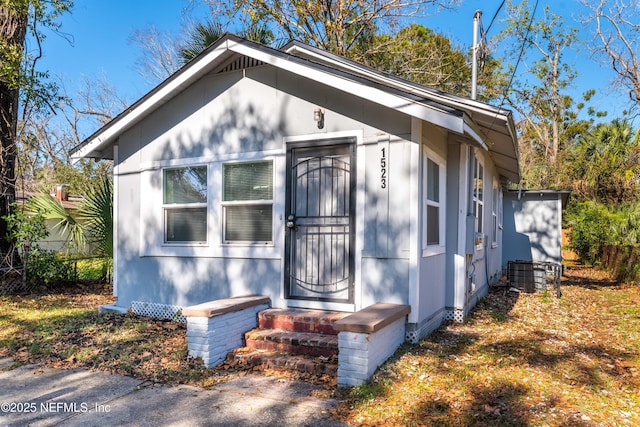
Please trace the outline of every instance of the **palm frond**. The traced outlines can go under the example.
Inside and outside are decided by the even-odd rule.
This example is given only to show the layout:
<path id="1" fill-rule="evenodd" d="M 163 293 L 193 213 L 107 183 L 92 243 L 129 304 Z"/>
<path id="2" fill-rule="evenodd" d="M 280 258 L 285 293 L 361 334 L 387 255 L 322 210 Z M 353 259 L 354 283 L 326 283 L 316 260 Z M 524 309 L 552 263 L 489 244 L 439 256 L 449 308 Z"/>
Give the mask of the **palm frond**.
<path id="1" fill-rule="evenodd" d="M 81 225 L 57 200 L 48 194 L 41 193 L 30 199 L 26 207 L 28 211 L 41 214 L 47 220 L 57 220 L 53 227 L 54 230 L 59 231 L 61 235 L 68 235 L 68 241 L 72 241 L 79 246 L 82 246 L 84 242 L 84 233 Z"/>
<path id="2" fill-rule="evenodd" d="M 191 31 L 190 39 L 180 48 L 179 55 L 184 64 L 197 56 L 209 46 L 221 38 L 224 33 L 224 29 L 220 23 L 211 21 L 208 21 L 203 23 L 198 23 Z"/>
<path id="3" fill-rule="evenodd" d="M 113 190 L 111 181 L 106 178 L 94 186 L 85 198 L 81 201 L 78 211 L 78 217 L 83 223 L 86 231 L 87 237 L 96 247 L 98 251 L 107 256 L 113 256 Z"/>

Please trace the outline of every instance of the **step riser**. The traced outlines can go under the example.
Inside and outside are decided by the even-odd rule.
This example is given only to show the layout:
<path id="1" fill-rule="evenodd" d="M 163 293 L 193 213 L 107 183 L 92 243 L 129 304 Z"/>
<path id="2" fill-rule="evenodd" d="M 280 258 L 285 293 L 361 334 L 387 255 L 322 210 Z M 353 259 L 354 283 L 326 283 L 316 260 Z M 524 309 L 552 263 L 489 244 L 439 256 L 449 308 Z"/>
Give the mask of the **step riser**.
<path id="1" fill-rule="evenodd" d="M 229 361 L 251 368 L 284 370 L 295 371 L 320 376 L 337 377 L 338 333 L 333 326 L 334 322 L 344 317 L 348 313 L 327 312 L 315 310 L 275 309 L 268 309 L 258 313 L 258 328 L 244 334 L 245 346 L 244 350 L 229 354 Z"/>
<path id="2" fill-rule="evenodd" d="M 320 363 L 309 360 L 304 360 L 298 359 L 284 355 L 279 357 L 265 357 L 259 354 L 242 355 L 240 354 L 231 354 L 229 357 L 248 367 L 257 367 L 279 369 L 302 372 L 317 375 L 327 375 L 337 377 L 338 365 L 331 363 Z"/>
<path id="3" fill-rule="evenodd" d="M 310 323 L 302 322 L 297 322 L 281 319 L 259 319 L 259 327 L 262 329 L 278 329 L 295 332 L 310 332 L 331 335 L 337 335 L 338 332 L 335 330 L 331 324 Z"/>
<path id="4" fill-rule="evenodd" d="M 313 356 L 315 357 L 320 356 L 329 357 L 338 355 L 338 350 L 333 348 L 292 344 L 261 340 L 256 340 L 246 339 L 246 346 L 250 348 L 268 350 L 308 356 Z"/>
<path id="5" fill-rule="evenodd" d="M 327 312 L 315 311 L 305 311 L 280 309 L 271 309 L 259 313 L 259 327 L 262 329 L 280 329 L 288 331 L 303 332 L 309 332 L 333 335 L 337 335 L 338 332 L 333 327 L 334 322 L 344 317 L 346 313 Z"/>

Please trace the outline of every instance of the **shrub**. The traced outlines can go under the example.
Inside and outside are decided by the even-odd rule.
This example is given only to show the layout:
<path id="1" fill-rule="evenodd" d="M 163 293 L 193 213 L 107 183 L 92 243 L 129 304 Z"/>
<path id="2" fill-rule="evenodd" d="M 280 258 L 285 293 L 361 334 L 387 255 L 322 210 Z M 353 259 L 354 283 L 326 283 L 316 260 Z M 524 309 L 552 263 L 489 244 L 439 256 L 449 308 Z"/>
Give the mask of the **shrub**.
<path id="1" fill-rule="evenodd" d="M 28 214 L 14 204 L 13 212 L 3 218 L 7 221 L 9 237 L 14 242 L 19 254 L 22 265 L 22 285 L 27 291 L 39 286 L 49 286 L 77 280 L 76 270 L 67 262 L 53 251 L 44 250 L 36 243 L 48 235 L 43 214 L 39 212 L 32 212 Z"/>
<path id="2" fill-rule="evenodd" d="M 75 282 L 78 277 L 75 269 L 70 266 L 69 262 L 57 255 L 55 252 L 36 248 L 32 252 L 28 266 L 27 285 L 30 288 L 43 285 L 48 287 L 60 284 Z"/>
<path id="3" fill-rule="evenodd" d="M 604 244 L 614 244 L 618 243 L 613 229 L 619 229 L 620 216 L 612 212 L 604 205 L 596 202 L 588 201 L 575 204 L 569 212 L 566 218 L 567 224 L 571 229 L 570 238 L 571 239 L 570 248 L 577 253 L 581 260 L 588 264 L 595 264 L 601 257 Z"/>

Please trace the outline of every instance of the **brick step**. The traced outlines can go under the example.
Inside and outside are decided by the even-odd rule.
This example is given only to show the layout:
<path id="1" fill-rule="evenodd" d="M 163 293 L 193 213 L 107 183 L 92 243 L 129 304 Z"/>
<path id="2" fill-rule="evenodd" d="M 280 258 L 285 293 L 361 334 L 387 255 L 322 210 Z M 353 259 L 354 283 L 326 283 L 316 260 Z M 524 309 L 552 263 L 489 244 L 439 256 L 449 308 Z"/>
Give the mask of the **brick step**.
<path id="1" fill-rule="evenodd" d="M 258 316 L 259 328 L 264 329 L 276 329 L 288 331 L 303 332 L 311 332 L 329 335 L 337 335 L 338 332 L 334 329 L 333 324 L 347 315 L 347 313 L 322 311 L 316 310 L 286 309 L 270 309 L 260 312 Z"/>
<path id="2" fill-rule="evenodd" d="M 245 333 L 245 338 L 246 346 L 250 348 L 270 350 L 300 355 L 332 357 L 338 355 L 338 339 L 336 335 L 330 335 L 307 332 L 297 332 L 275 329 L 255 329 Z"/>
<path id="3" fill-rule="evenodd" d="M 295 371 L 313 375 L 325 375 L 337 377 L 338 366 L 337 357 L 312 357 L 300 355 L 293 355 L 269 350 L 251 349 L 244 347 L 228 353 L 227 359 L 227 363 L 234 365 L 239 364 L 248 368 L 279 369 L 290 371 Z"/>

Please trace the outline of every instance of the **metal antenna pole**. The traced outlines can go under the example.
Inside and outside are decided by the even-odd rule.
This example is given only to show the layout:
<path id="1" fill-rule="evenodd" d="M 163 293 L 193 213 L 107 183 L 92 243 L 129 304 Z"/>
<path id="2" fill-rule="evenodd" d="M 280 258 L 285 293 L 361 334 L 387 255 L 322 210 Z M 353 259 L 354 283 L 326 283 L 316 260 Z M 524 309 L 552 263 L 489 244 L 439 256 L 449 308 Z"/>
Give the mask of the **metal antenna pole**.
<path id="1" fill-rule="evenodd" d="M 479 24 L 482 14 L 482 10 L 476 10 L 474 14 L 473 23 L 473 42 L 472 59 L 472 78 L 471 99 L 475 100 L 477 95 L 477 80 L 478 58 L 478 32 Z"/>

